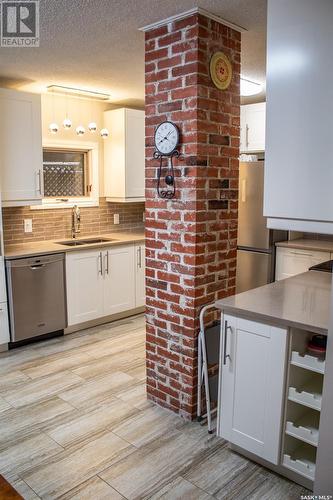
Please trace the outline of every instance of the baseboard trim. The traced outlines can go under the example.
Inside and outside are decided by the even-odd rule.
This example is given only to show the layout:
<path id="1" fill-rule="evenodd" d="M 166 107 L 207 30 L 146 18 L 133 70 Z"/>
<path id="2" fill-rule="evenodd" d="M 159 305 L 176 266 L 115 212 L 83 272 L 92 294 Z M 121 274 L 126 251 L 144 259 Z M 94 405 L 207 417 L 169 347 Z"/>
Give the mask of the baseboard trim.
<path id="1" fill-rule="evenodd" d="M 141 307 L 115 314 L 92 320 L 82 323 L 74 325 L 68 326 L 64 331 L 65 335 L 69 334 L 85 329 L 111 322 L 133 316 L 139 314 L 143 313 L 145 310 L 145 306 Z"/>
<path id="2" fill-rule="evenodd" d="M 6 344 L 0 344 L 0 353 L 5 352 L 9 350 L 8 343 L 4 343 Z"/>
<path id="3" fill-rule="evenodd" d="M 286 468 L 281 465 L 275 465 L 263 459 L 252 453 L 247 451 L 240 447 L 231 443 L 230 444 L 230 449 L 251 460 L 280 475 L 285 477 L 298 484 L 312 491 L 313 491 L 313 481 L 302 476 Z"/>

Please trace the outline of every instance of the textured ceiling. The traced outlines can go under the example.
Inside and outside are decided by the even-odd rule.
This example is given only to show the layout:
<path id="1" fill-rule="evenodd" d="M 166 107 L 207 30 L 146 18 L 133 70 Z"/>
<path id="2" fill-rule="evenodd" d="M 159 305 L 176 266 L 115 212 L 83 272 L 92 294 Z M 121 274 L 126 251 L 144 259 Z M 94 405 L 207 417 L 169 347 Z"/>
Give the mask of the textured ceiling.
<path id="1" fill-rule="evenodd" d="M 0 85 L 19 88 L 23 90 L 44 91 L 46 85 L 57 84 L 87 88 L 110 92 L 112 102 L 133 105 L 142 105 L 144 96 L 144 34 L 138 28 L 198 6 L 248 29 L 242 36 L 242 74 L 248 78 L 264 83 L 265 77 L 266 9 L 266 0 L 73 0 L 40 0 L 40 48 L 0 48 Z"/>

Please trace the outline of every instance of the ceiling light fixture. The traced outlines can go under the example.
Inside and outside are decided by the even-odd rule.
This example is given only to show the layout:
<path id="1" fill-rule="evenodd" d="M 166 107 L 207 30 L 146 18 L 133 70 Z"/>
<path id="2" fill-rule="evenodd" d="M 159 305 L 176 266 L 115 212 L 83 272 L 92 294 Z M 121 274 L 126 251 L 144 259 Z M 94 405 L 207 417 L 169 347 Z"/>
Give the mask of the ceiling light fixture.
<path id="1" fill-rule="evenodd" d="M 81 136 L 85 134 L 85 129 L 82 125 L 78 125 L 80 126 L 77 126 L 76 130 L 76 134 L 79 136 Z"/>
<path id="2" fill-rule="evenodd" d="M 95 133 L 97 129 L 97 124 L 94 122 L 90 122 L 88 126 L 88 128 L 91 133 Z"/>
<path id="3" fill-rule="evenodd" d="M 108 137 L 109 136 L 109 132 L 107 128 L 102 128 L 100 132 L 101 137 L 104 139 Z"/>
<path id="4" fill-rule="evenodd" d="M 48 91 L 57 94 L 64 94 L 77 97 L 89 99 L 100 100 L 105 101 L 111 99 L 109 94 L 97 91 L 93 91 L 82 89 L 69 87 L 58 85 L 50 85 L 46 87 Z"/>
<path id="5" fill-rule="evenodd" d="M 250 96 L 255 95 L 261 92 L 262 90 L 262 85 L 258 83 L 252 81 L 245 78 L 241 77 L 240 82 L 240 95 L 244 97 L 246 96 Z"/>
<path id="6" fill-rule="evenodd" d="M 67 130 L 71 128 L 72 127 L 72 123 L 70 119 L 69 118 L 65 118 L 63 122 L 63 125 L 64 129 L 68 129 Z"/>
<path id="7" fill-rule="evenodd" d="M 58 132 L 59 128 L 58 124 L 54 122 L 52 122 L 49 126 L 49 130 L 52 134 L 56 134 Z"/>

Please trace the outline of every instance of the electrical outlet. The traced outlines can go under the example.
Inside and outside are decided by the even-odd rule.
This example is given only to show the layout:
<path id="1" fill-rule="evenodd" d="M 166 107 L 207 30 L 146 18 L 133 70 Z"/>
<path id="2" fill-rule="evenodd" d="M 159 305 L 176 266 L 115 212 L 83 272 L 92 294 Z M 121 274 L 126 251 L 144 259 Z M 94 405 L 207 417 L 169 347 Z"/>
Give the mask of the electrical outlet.
<path id="1" fill-rule="evenodd" d="M 145 212 L 143 212 L 142 217 L 143 222 L 145 222 Z"/>
<path id="2" fill-rule="evenodd" d="M 119 214 L 114 214 L 114 222 L 115 226 L 116 224 L 120 224 L 120 221 Z"/>
<path id="3" fill-rule="evenodd" d="M 32 219 L 24 219 L 24 232 L 27 233 L 32 233 Z"/>

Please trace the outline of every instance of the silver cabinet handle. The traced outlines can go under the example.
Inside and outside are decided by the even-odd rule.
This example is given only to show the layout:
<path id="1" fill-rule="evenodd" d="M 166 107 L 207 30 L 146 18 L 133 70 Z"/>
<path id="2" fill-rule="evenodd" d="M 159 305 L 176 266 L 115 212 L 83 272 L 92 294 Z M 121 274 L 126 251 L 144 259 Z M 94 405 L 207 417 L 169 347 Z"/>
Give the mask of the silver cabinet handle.
<path id="1" fill-rule="evenodd" d="M 140 246 L 137 251 L 138 259 L 138 268 L 141 269 L 142 267 L 142 257 L 141 246 Z"/>
<path id="2" fill-rule="evenodd" d="M 101 276 L 103 275 L 103 265 L 102 256 L 102 252 L 99 252 L 99 269 L 98 273 L 102 275 Z"/>
<path id="3" fill-rule="evenodd" d="M 30 269 L 33 270 L 37 270 L 42 268 L 45 267 L 45 264 L 38 264 L 30 266 Z"/>
<path id="4" fill-rule="evenodd" d="M 43 177 L 43 173 L 42 169 L 40 169 L 36 172 L 37 178 L 37 192 L 42 196 L 43 196 L 44 188 Z"/>
<path id="5" fill-rule="evenodd" d="M 104 260 L 106 257 L 106 265 L 105 270 L 106 274 L 109 274 L 109 254 L 107 250 L 104 257 Z"/>
<path id="6" fill-rule="evenodd" d="M 246 148 L 248 148 L 249 144 L 249 127 L 247 123 L 246 125 Z"/>
<path id="7" fill-rule="evenodd" d="M 224 325 L 224 336 L 223 355 L 223 365 L 226 365 L 226 362 L 228 358 L 231 360 L 231 358 L 229 354 L 226 354 L 227 344 L 227 333 L 229 328 L 231 331 L 231 327 L 229 326 L 228 325 L 227 320 L 225 320 Z"/>

